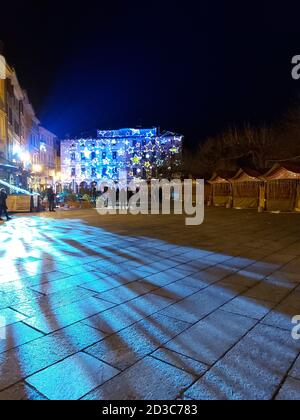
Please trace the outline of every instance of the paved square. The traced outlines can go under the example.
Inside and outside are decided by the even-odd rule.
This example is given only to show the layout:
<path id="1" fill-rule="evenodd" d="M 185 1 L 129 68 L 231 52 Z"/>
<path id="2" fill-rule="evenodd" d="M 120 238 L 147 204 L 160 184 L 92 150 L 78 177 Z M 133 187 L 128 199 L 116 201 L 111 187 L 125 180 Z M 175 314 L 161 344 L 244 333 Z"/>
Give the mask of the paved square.
<path id="1" fill-rule="evenodd" d="M 0 225 L 0 400 L 49 399 L 262 399 L 300 399 L 300 342 L 292 338 L 292 318 L 300 313 L 300 214 L 259 214 L 253 211 L 238 211 L 212 208 L 206 210 L 205 224 L 197 227 L 186 227 L 182 216 L 100 216 L 93 210 L 58 212 L 54 215 L 45 214 L 16 216 L 11 222 Z"/>

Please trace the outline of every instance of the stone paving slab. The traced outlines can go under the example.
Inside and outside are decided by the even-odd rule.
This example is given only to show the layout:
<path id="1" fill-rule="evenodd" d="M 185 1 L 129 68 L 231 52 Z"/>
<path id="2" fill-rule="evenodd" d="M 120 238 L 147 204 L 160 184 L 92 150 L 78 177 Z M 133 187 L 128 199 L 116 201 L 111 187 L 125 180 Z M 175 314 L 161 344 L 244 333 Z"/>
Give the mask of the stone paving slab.
<path id="1" fill-rule="evenodd" d="M 69 277 L 70 275 L 56 271 L 45 274 L 38 275 L 22 278 L 21 281 L 12 282 L 4 283 L 0 284 L 0 291 L 5 293 L 14 292 L 18 291 L 22 289 L 27 289 L 33 286 L 35 286 Z"/>
<path id="2" fill-rule="evenodd" d="M 294 378 L 300 380 L 300 356 L 296 361 L 289 374 Z"/>
<path id="3" fill-rule="evenodd" d="M 278 394 L 276 398 L 276 400 L 283 401 L 300 401 L 300 381 L 297 380 L 292 378 L 288 377 L 284 383 Z"/>
<path id="4" fill-rule="evenodd" d="M 291 332 L 292 324 L 292 319 L 299 311 L 299 305 L 298 307 L 294 307 L 289 305 L 284 304 L 280 304 L 269 313 L 262 321 L 262 323 Z"/>
<path id="5" fill-rule="evenodd" d="M 23 344 L 33 341 L 38 338 L 43 336 L 43 334 L 39 332 L 28 326 L 22 322 L 18 322 L 11 325 L 9 325 L 0 328 L 0 337 L 6 337 L 0 340 L 0 353 L 7 351 L 20 346 Z"/>
<path id="6" fill-rule="evenodd" d="M 145 318 L 158 312 L 162 309 L 170 305 L 175 301 L 164 297 L 152 294 L 148 294 L 147 296 L 142 296 L 122 305 L 117 306 L 102 313 L 89 318 L 83 321 L 85 324 L 97 329 L 106 333 L 112 333 L 120 331 Z"/>
<path id="7" fill-rule="evenodd" d="M 191 385 L 195 381 L 196 377 L 190 374 L 151 357 L 145 357 L 144 359 L 100 387 L 96 390 L 88 394 L 83 398 L 87 400 L 175 400 L 183 390 Z"/>
<path id="8" fill-rule="evenodd" d="M 97 295 L 95 296 L 116 304 L 120 304 L 125 303 L 138 297 L 152 292 L 160 286 L 158 286 L 153 284 L 144 280 L 135 281 L 129 284 L 115 288 Z"/>
<path id="9" fill-rule="evenodd" d="M 23 315 L 9 308 L 4 309 L 0 310 L 0 328 L 2 328 L 26 319 L 26 316 Z"/>
<path id="10" fill-rule="evenodd" d="M 66 290 L 61 291 L 48 295 L 39 295 L 39 297 L 32 300 L 12 305 L 11 308 L 18 312 L 27 316 L 28 317 L 32 317 L 40 315 L 46 316 L 52 313 L 52 311 L 56 309 L 76 302 L 82 300 L 95 296 L 95 292 L 90 291 L 79 287 L 73 287 Z"/>
<path id="11" fill-rule="evenodd" d="M 119 373 L 119 371 L 85 353 L 78 353 L 28 378 L 27 382 L 44 395 L 51 400 L 78 400 L 87 394 L 90 390 L 98 387 Z"/>
<path id="12" fill-rule="evenodd" d="M 154 352 L 151 356 L 156 358 L 171 365 L 180 369 L 181 370 L 191 374 L 197 377 L 200 377 L 210 368 L 204 364 L 197 361 L 191 358 L 162 347 Z"/>
<path id="13" fill-rule="evenodd" d="M 2 292 L 1 295 L 0 305 L 0 309 L 5 309 L 8 307 L 12 307 L 12 306 L 20 304 L 20 303 L 32 301 L 32 300 L 41 296 L 41 294 L 37 292 L 33 291 L 29 289 L 23 289 L 20 291 L 16 291 L 5 293 Z"/>
<path id="14" fill-rule="evenodd" d="M 278 303 L 282 301 L 286 297 L 296 288 L 296 283 L 289 283 L 285 281 L 281 281 L 273 279 L 265 279 L 261 283 L 245 293 L 244 296 L 251 298 L 256 298 L 256 299 L 269 301 L 274 303 Z"/>
<path id="15" fill-rule="evenodd" d="M 161 312 L 161 314 L 192 323 L 199 321 L 206 316 L 228 302 L 241 292 L 244 288 L 232 290 L 223 286 L 210 286 L 210 287 L 180 301 L 180 302 L 174 304 Z"/>
<path id="16" fill-rule="evenodd" d="M 235 298 L 231 301 L 222 307 L 222 310 L 232 313 L 245 316 L 259 320 L 262 320 L 273 308 L 275 304 L 274 303 L 261 300 L 257 299 L 249 298 L 244 295 Z"/>
<path id="17" fill-rule="evenodd" d="M 75 323 L 100 313 L 114 306 L 114 304 L 91 297 L 54 310 L 49 315 L 45 316 L 42 314 L 26 319 L 24 322 L 28 325 L 46 334 L 57 331 Z"/>
<path id="18" fill-rule="evenodd" d="M 206 374 L 187 391 L 186 395 L 191 398 L 196 399 L 241 400 L 268 400 L 273 398 L 280 386 L 289 368 L 292 364 L 299 353 L 300 349 L 300 342 L 295 342 L 288 332 L 271 327 L 259 325 L 244 338 Z"/>
<path id="19" fill-rule="evenodd" d="M 189 327 L 187 323 L 162 316 L 156 315 L 139 322 L 117 334 L 114 334 L 86 350 L 87 353 L 121 370 L 128 368 L 145 356 L 150 354 L 177 335 Z"/>
<path id="20" fill-rule="evenodd" d="M 164 347 L 199 361 L 207 365 L 212 365 L 218 360 L 237 342 L 256 324 L 255 320 L 219 310 L 209 316 L 202 321 L 197 323 L 175 338 L 167 343 Z"/>
<path id="21" fill-rule="evenodd" d="M 10 350 L 8 352 L 0 354 L 0 391 L 5 389 L 17 383 L 31 375 L 56 363 L 102 340 L 105 336 L 105 334 L 87 326 L 79 323 L 52 334 L 37 339 L 29 343 L 22 345 L 16 349 Z"/>
<path id="22" fill-rule="evenodd" d="M 30 400 L 47 400 L 47 398 L 39 393 L 26 383 L 22 382 L 11 387 L 4 391 L 0 392 L 0 401 L 9 401 Z"/>

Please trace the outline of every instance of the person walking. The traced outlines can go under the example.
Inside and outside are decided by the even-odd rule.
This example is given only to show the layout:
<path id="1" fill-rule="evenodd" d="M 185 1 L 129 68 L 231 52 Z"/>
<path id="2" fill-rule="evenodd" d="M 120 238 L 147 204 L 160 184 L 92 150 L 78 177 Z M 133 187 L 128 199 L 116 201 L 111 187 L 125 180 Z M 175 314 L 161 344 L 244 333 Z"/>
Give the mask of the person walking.
<path id="1" fill-rule="evenodd" d="M 56 196 L 52 188 L 49 188 L 48 191 L 47 195 L 49 206 L 49 211 L 51 212 L 55 212 L 55 202 Z"/>
<path id="2" fill-rule="evenodd" d="M 7 219 L 7 221 L 11 219 L 8 215 L 7 209 L 8 210 L 6 202 L 7 198 L 7 194 L 5 189 L 3 187 L 0 191 L 0 221 L 3 221 L 2 216 L 2 212 Z"/>

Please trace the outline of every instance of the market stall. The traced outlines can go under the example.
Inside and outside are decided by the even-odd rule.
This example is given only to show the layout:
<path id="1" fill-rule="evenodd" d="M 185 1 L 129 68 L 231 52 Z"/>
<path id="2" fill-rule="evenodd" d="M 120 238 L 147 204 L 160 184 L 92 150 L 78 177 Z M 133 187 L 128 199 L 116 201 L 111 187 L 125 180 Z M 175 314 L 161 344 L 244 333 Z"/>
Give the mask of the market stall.
<path id="1" fill-rule="evenodd" d="M 240 209 L 258 209 L 259 205 L 260 197 L 260 192 L 264 185 L 264 181 L 261 174 L 255 170 L 249 169 L 240 169 L 236 175 L 230 180 L 232 184 L 233 200 L 233 207 Z"/>
<path id="2" fill-rule="evenodd" d="M 15 213 L 22 212 L 20 213 L 30 212 L 32 207 L 31 202 L 32 202 L 31 198 L 33 198 L 29 195 L 9 195 L 7 199 L 7 203 L 8 211 L 14 213 Z"/>
<path id="3" fill-rule="evenodd" d="M 269 211 L 291 212 L 299 209 L 300 205 L 300 167 L 293 164 L 276 164 L 264 177 L 267 183 L 266 188 L 266 210 Z"/>
<path id="4" fill-rule="evenodd" d="M 220 207 L 231 207 L 232 201 L 232 185 L 229 179 L 235 174 L 231 173 L 215 173 L 212 178 L 208 181 L 211 186 L 211 197 L 210 204 Z"/>

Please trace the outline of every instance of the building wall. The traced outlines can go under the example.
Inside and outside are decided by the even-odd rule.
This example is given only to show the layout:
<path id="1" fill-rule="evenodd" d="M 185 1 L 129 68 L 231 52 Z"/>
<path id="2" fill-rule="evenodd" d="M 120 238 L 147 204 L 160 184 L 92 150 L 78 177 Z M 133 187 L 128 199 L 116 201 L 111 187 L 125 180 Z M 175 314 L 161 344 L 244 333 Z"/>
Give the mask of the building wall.
<path id="1" fill-rule="evenodd" d="M 36 116 L 27 94 L 20 86 L 15 70 L 5 63 L 5 75 L 6 79 L 0 79 L 0 159 L 2 159 L 2 171 L 1 178 L 9 180 L 10 183 L 19 185 L 19 178 L 27 179 L 23 186 L 27 184 L 31 185 L 30 178 L 34 178 L 36 182 L 33 183 L 38 186 L 47 182 L 49 177 L 54 178 L 56 166 L 56 136 L 52 133 L 40 126 L 40 122 Z M 15 167 L 14 171 L 15 175 L 3 173 L 3 168 L 6 162 Z M 43 171 L 35 170 L 42 167 Z"/>
<path id="2" fill-rule="evenodd" d="M 7 159 L 18 163 L 21 162 L 20 156 L 20 152 L 24 146 L 21 135 L 21 114 L 23 114 L 23 93 L 20 87 L 15 73 L 13 69 L 8 69 L 7 76 L 5 81 L 6 93 L 6 101 L 7 123 Z"/>
<path id="3" fill-rule="evenodd" d="M 55 170 L 56 166 L 56 138 L 55 134 L 54 134 L 42 127 L 39 128 L 40 138 L 40 163 L 48 172 L 52 171 L 53 172 Z"/>
<path id="4" fill-rule="evenodd" d="M 6 157 L 7 146 L 6 142 L 7 130 L 7 119 L 5 100 L 5 80 L 1 79 L 0 80 L 0 157 L 2 154 L 2 157 Z"/>
<path id="5" fill-rule="evenodd" d="M 157 176 L 156 170 L 171 158 L 181 160 L 182 150 L 182 136 L 174 135 L 160 135 L 157 129 L 145 129 L 141 130 L 131 129 L 123 129 L 115 131 L 99 131 L 97 139 L 64 140 L 61 144 L 62 181 L 66 184 L 71 183 L 75 181 L 78 185 L 84 182 L 90 184 L 107 179 L 113 179 L 117 180 L 124 176 L 121 174 L 127 172 L 128 179 L 145 179 Z"/>

